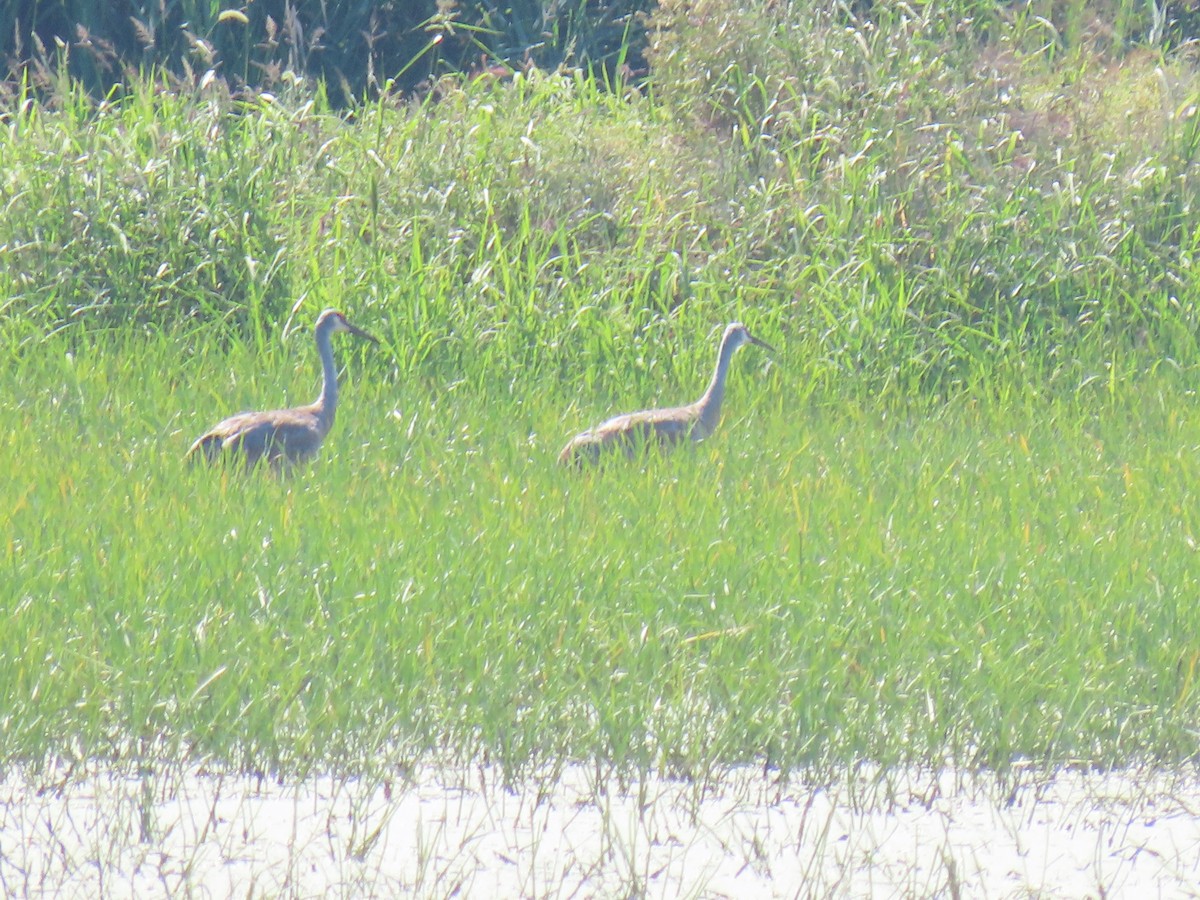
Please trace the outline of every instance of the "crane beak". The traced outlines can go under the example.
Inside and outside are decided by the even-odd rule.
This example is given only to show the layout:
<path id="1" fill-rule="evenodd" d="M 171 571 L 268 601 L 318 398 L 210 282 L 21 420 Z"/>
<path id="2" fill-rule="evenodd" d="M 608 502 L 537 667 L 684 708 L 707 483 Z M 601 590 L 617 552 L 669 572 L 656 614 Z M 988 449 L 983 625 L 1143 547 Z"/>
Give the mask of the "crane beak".
<path id="1" fill-rule="evenodd" d="M 378 338 L 352 324 L 347 321 L 343 320 L 343 324 L 348 332 L 376 344 L 380 343 Z"/>
<path id="2" fill-rule="evenodd" d="M 769 344 L 763 341 L 758 339 L 746 332 L 748 338 L 750 342 L 767 350 L 773 353 L 777 352 L 775 348 Z"/>

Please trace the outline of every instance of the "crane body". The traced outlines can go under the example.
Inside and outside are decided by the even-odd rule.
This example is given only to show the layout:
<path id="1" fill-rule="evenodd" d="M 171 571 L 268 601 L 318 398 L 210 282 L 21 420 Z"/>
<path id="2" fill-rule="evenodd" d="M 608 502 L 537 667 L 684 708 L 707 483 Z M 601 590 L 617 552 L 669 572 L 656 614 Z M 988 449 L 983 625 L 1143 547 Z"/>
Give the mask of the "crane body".
<path id="1" fill-rule="evenodd" d="M 323 379 L 321 393 L 313 403 L 293 408 L 239 413 L 223 420 L 195 441 L 188 452 L 189 459 L 211 462 L 224 458 L 239 458 L 250 468 L 265 460 L 275 468 L 306 461 L 314 457 L 334 424 L 338 402 L 337 377 L 331 343 L 332 333 L 345 332 L 378 344 L 378 339 L 347 321 L 343 313 L 328 308 L 318 317 L 314 330 L 314 338 L 321 359 Z"/>
<path id="2" fill-rule="evenodd" d="M 686 441 L 699 442 L 710 436 L 719 423 L 729 365 L 735 350 L 747 343 L 755 344 L 775 353 L 770 345 L 756 338 L 740 323 L 731 323 L 725 330 L 720 343 L 714 374 L 704 394 L 694 403 L 678 407 L 649 409 L 617 416 L 573 437 L 560 453 L 559 460 L 563 464 L 579 466 L 597 462 L 607 453 L 621 451 L 631 458 L 642 448 L 653 444 L 672 446 Z"/>

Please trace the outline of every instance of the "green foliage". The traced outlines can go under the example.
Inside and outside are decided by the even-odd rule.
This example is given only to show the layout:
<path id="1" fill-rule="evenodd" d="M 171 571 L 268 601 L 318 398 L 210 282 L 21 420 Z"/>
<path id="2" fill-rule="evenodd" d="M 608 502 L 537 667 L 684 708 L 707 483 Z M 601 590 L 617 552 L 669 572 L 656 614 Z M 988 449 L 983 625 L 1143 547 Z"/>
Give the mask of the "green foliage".
<path id="1" fill-rule="evenodd" d="M 320 461 L 288 480 L 185 467 L 181 458 L 190 438 L 231 408 L 308 399 L 315 377 L 307 331 L 262 354 L 239 348 L 227 356 L 183 336 L 112 336 L 69 355 L 62 337 L 0 375 L 6 403 L 0 425 L 0 611 L 0 759 L 168 758 L 255 771 L 357 771 L 422 759 L 494 759 L 514 778 L 540 765 L 571 760 L 705 778 L 731 764 L 755 762 L 828 773 L 859 762 L 1005 768 L 1017 761 L 1119 763 L 1186 760 L 1194 754 L 1199 577 L 1196 454 L 1200 423 L 1177 373 L 1077 383 L 1077 390 L 948 405 L 855 403 L 795 405 L 810 387 L 792 346 L 772 368 L 743 350 L 732 378 L 725 424 L 709 443 L 648 464 L 577 474 L 553 464 L 562 440 L 601 409 L 578 413 L 549 374 L 521 394 L 393 379 L 382 351 L 345 352 L 344 407 Z M 695 370 L 673 393 L 702 382 L 713 348 L 702 333 L 682 345 Z"/>
<path id="2" fill-rule="evenodd" d="M 940 22 L 914 22 L 871 38 L 831 26 L 810 40 L 800 30 L 748 32 L 740 46 L 764 55 L 714 81 L 676 63 L 709 47 L 710 35 L 671 25 L 658 42 L 659 76 L 652 96 L 604 91 L 582 75 L 519 74 L 511 84 L 445 82 L 422 102 L 379 99 L 344 117 L 298 87 L 270 97 L 234 98 L 219 79 L 177 93 L 151 81 L 99 105 L 66 81 L 50 107 L 18 97 L 0 138 L 1 243 L 11 263 L 0 272 L 7 314 L 0 327 L 21 339 L 60 329 L 218 321 L 258 341 L 300 305 L 386 306 L 406 372 L 441 378 L 477 358 L 514 377 L 540 365 L 589 385 L 618 378 L 614 350 L 744 316 L 783 332 L 816 335 L 819 376 L 829 382 L 944 395 L 970 387 L 1000 359 L 1040 377 L 1074 369 L 1072 348 L 1096 341 L 1120 349 L 1139 341 L 1186 364 L 1194 353 L 1196 218 L 1197 77 L 1189 58 L 1131 54 L 1119 60 L 1029 54 L 1019 33 L 979 47 Z M 734 41 L 740 20 L 722 20 L 714 32 Z"/>
<path id="3" fill-rule="evenodd" d="M 1200 36 L 1200 17 L 1192 2 L 1050 0 L 1015 3 L 1010 0 L 965 0 L 935 4 L 876 4 L 868 0 L 834 4 L 796 0 L 734 4 L 719 0 L 592 0 L 492 2 L 488 0 L 423 0 L 416 2 L 353 0 L 267 0 L 225 5 L 208 0 L 93 2 L 41 0 L 30 4 L 9 3 L 0 14 L 0 41 L 11 80 L 28 74 L 40 88 L 53 84 L 53 70 L 61 63 L 92 92 L 102 96 L 152 70 L 189 80 L 210 70 L 236 90 L 247 86 L 270 91 L 298 81 L 323 82 L 335 104 L 349 104 L 392 87 L 407 91 L 449 72 L 494 76 L 532 65 L 547 69 L 579 67 L 612 85 L 644 74 L 650 16 L 708 34 L 714 69 L 694 73 L 707 78 L 727 68 L 742 69 L 746 55 L 725 56 L 749 23 L 789 22 L 864 34 L 890 31 L 910 19 L 938 19 L 947 29 L 964 28 L 986 38 L 1014 29 L 1024 33 L 1028 47 L 1059 51 L 1084 47 L 1118 51 L 1143 42 L 1153 47 L 1181 47 Z M 760 46 L 741 44 L 751 57 L 776 55 L 778 48 L 770 39 Z M 742 23 L 728 33 L 710 26 L 731 16 Z"/>
<path id="4" fill-rule="evenodd" d="M 0 759 L 168 755 L 257 769 L 360 768 L 435 754 L 498 759 L 512 774 L 546 760 L 578 759 L 699 775 L 744 760 L 831 769 L 858 761 L 1005 767 L 1015 760 L 1180 761 L 1194 753 L 1197 567 L 1191 386 L 1196 372 L 1198 75 L 1191 53 L 1067 40 L 1053 19 L 983 4 L 813 14 L 805 5 L 663 4 L 652 20 L 654 79 L 646 90 L 576 72 L 519 71 L 508 81 L 444 78 L 417 99 L 384 92 L 338 113 L 324 91 L 293 81 L 270 93 L 239 91 L 224 79 L 146 74 L 99 101 L 62 67 L 16 85 L 0 124 L 0 393 L 0 615 Z M 189 441 L 229 411 L 309 400 L 316 371 L 307 330 L 319 308 L 333 304 L 384 339 L 384 348 L 338 347 L 346 404 L 321 460 L 287 481 L 182 466 Z M 725 423 L 711 442 L 669 458 L 577 476 L 552 464 L 567 436 L 617 409 L 694 399 L 706 379 L 721 325 L 739 318 L 781 350 L 773 362 L 745 350 L 735 364 Z"/>
<path id="5" fill-rule="evenodd" d="M 958 383 L 964 376 L 942 339 L 959 346 L 1034 340 L 1132 320 L 1139 331 L 1165 307 L 1150 298 L 1157 293 L 1187 306 L 1196 236 L 1190 197 L 1196 194 L 1197 75 L 1190 55 L 1164 58 L 1139 52 L 1117 59 L 1079 47 L 1068 53 L 1035 40 L 1045 21 L 978 6 L 979 22 L 954 5 L 928 5 L 919 14 L 903 4 L 868 26 L 850 29 L 836 16 L 813 16 L 798 4 L 766 4 L 760 9 L 713 0 L 698 15 L 688 3 L 662 3 L 655 19 L 654 67 L 656 98 L 691 123 L 694 142 L 730 143 L 760 178 L 763 194 L 802 193 L 790 207 L 778 202 L 758 256 L 774 260 L 789 254 L 821 258 L 845 294 L 864 293 L 877 311 L 892 296 L 922 326 L 942 332 L 914 349 L 929 362 L 919 380 Z M 847 317 L 835 308 L 830 325 L 844 329 Z"/>
<path id="6" fill-rule="evenodd" d="M 12 77 L 24 68 L 33 72 L 35 81 L 48 82 L 58 47 L 72 75 L 103 95 L 115 85 L 136 82 L 138 71 L 161 70 L 180 78 L 211 71 L 235 89 L 250 86 L 268 91 L 296 81 L 324 81 L 336 103 L 348 103 L 394 86 L 405 91 L 448 72 L 480 71 L 491 65 L 581 66 L 611 78 L 630 60 L 636 65 L 645 42 L 638 15 L 649 8 L 651 0 L 575 0 L 563 3 L 538 0 L 501 4 L 479 0 L 423 0 L 416 2 L 357 0 L 270 0 L 224 5 L 209 0 L 96 2 L 53 0 L 25 5 L 15 4 L 0 17 L 0 41 L 15 40 L 6 56 Z"/>

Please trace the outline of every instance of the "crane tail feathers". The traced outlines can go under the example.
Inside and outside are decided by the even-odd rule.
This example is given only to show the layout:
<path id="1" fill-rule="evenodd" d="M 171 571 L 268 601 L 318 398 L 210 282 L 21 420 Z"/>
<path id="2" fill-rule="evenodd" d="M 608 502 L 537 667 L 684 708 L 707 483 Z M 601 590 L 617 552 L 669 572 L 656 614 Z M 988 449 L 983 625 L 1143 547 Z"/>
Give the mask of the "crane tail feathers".
<path id="1" fill-rule="evenodd" d="M 187 454 L 187 458 L 193 465 L 202 462 L 211 464 L 216 461 L 221 452 L 223 443 L 221 437 L 211 433 L 202 436 L 192 445 Z"/>
<path id="2" fill-rule="evenodd" d="M 603 442 L 590 432 L 585 432 L 572 439 L 561 452 L 558 458 L 559 463 L 567 467 L 581 468 L 586 465 L 599 463 Z"/>

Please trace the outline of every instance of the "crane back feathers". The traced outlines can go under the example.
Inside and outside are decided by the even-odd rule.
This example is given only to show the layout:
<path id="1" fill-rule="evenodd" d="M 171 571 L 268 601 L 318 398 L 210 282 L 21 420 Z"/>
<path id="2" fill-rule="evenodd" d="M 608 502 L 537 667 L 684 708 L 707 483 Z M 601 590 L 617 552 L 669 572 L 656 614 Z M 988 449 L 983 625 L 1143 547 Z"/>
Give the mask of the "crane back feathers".
<path id="1" fill-rule="evenodd" d="M 284 462 L 301 462 L 314 456 L 322 444 L 325 433 L 316 409 L 301 408 L 241 413 L 223 420 L 195 441 L 188 453 L 189 458 L 196 460 L 202 456 L 207 462 L 215 462 L 225 454 L 233 453 L 245 462 L 247 467 L 253 467 L 264 459 L 276 467 Z"/>
<path id="2" fill-rule="evenodd" d="M 559 461 L 564 464 L 596 463 L 606 451 L 620 449 L 631 459 L 640 451 L 654 445 L 665 447 L 674 445 L 689 439 L 697 441 L 708 435 L 699 433 L 698 424 L 700 410 L 693 405 L 666 409 L 651 409 L 616 416 L 572 438 L 560 454 Z"/>

